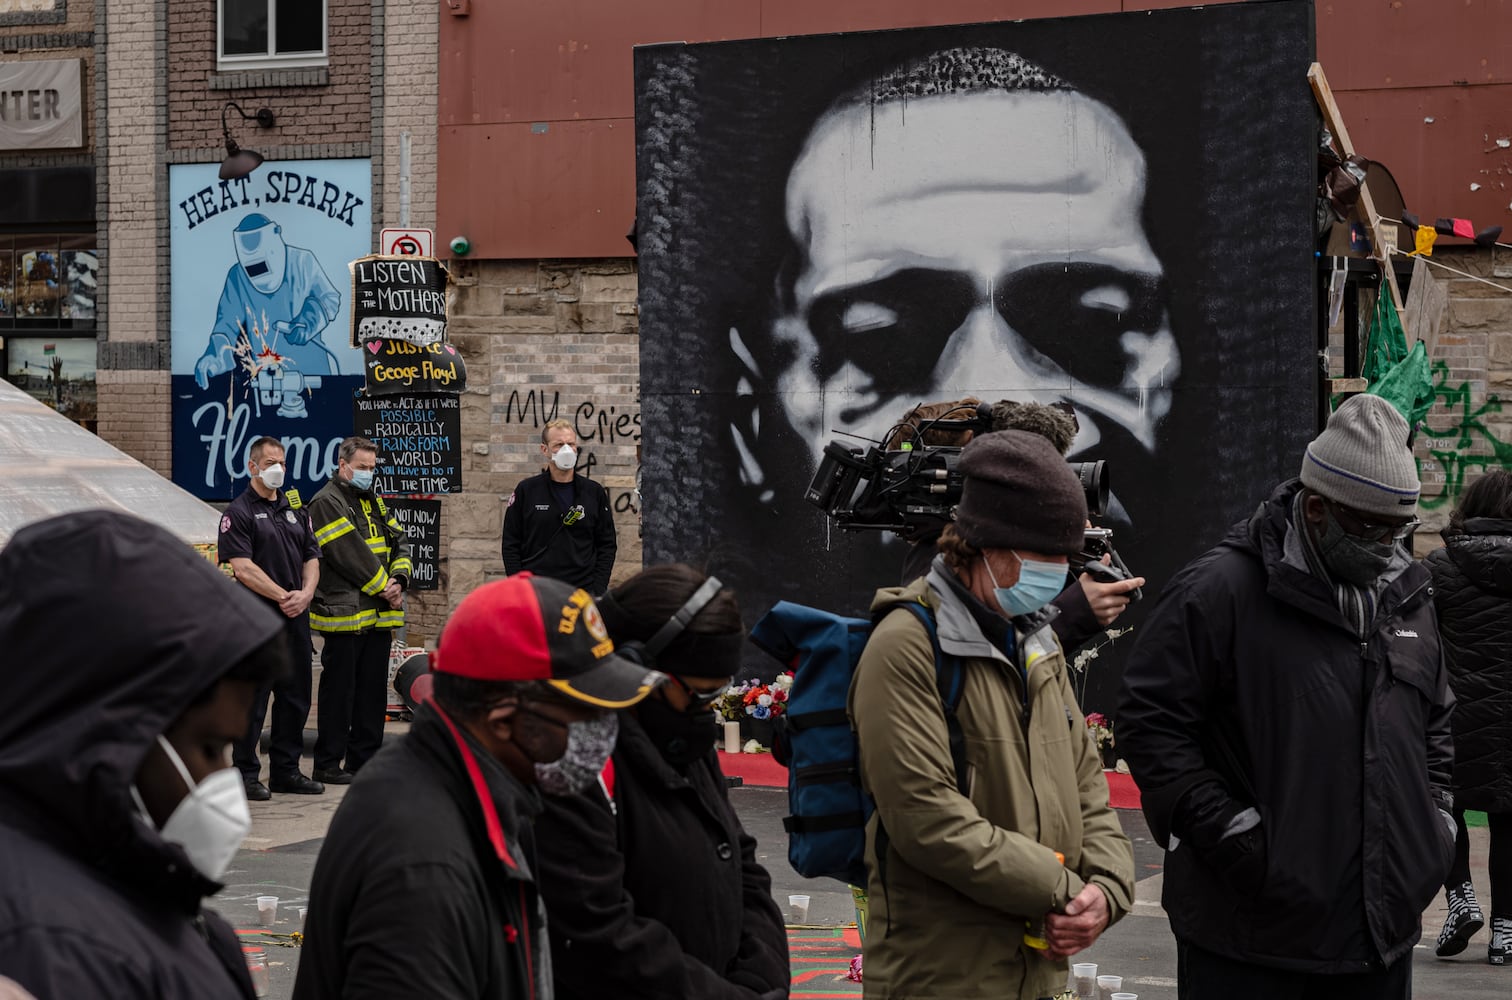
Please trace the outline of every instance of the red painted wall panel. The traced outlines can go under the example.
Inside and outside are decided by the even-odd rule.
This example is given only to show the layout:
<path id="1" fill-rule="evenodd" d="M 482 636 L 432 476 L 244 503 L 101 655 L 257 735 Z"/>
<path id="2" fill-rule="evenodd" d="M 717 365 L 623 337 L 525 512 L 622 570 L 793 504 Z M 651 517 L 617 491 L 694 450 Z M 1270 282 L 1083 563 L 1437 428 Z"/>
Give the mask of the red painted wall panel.
<path id="1" fill-rule="evenodd" d="M 463 18 L 440 11 L 440 242 L 462 233 L 472 239 L 475 256 L 506 258 L 623 256 L 634 200 L 632 51 L 636 44 L 763 37 L 1186 6 L 1182 0 L 642 0 L 482 0 Z M 1410 206 L 1429 214 L 1467 216 L 1479 225 L 1512 224 L 1512 194 L 1502 198 L 1507 155 L 1494 141 L 1512 130 L 1512 0 L 1317 0 L 1318 51 L 1358 151 L 1390 166 Z M 549 126 L 544 135 L 530 132 L 532 122 Z"/>

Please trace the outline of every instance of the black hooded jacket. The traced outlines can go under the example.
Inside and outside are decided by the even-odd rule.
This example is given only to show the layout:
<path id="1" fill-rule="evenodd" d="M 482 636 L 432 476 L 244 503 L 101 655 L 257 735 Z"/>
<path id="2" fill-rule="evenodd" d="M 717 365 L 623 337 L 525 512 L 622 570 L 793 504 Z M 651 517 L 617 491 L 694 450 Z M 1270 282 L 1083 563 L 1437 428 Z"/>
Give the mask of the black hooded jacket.
<path id="1" fill-rule="evenodd" d="M 755 857 L 756 841 L 745 832 L 729 801 L 713 748 L 681 769 L 669 765 L 633 712 L 623 714 L 610 770 L 614 807 L 598 785 L 578 796 L 550 798 L 536 828 L 559 1000 L 585 1000 L 596 997 L 719 1000 L 751 1000 L 787 986 L 791 977 L 783 918 L 771 896 L 771 878 Z"/>
<path id="2" fill-rule="evenodd" d="M 1236 960 L 1298 972 L 1349 973 L 1389 965 L 1411 950 L 1420 935 L 1420 917 L 1448 871 L 1455 839 L 1439 810 L 1451 808 L 1449 717 L 1453 702 L 1443 665 L 1428 571 L 1403 555 L 1363 642 L 1345 623 L 1331 588 L 1313 574 L 1283 561 L 1291 503 L 1301 484 L 1291 480 L 1215 547 L 1182 570 L 1168 585 L 1140 633 L 1126 667 L 1117 720 L 1119 747 L 1141 789 L 1143 810 L 1158 841 L 1180 840 L 1166 855 L 1163 903 L 1178 939 Z M 1232 821 L 1249 806 L 1257 809 L 1261 824 L 1247 837 L 1224 837 Z M 1249 839 L 1254 850 L 1235 850 Z"/>
<path id="3" fill-rule="evenodd" d="M 550 997 L 550 959 L 536 886 L 530 822 L 540 810 L 539 794 L 521 784 L 462 727 L 430 701 L 421 705 L 409 734 L 383 748 L 355 779 L 335 815 L 316 862 L 294 1000 L 361 997 L 365 1000 L 535 1000 Z"/>
<path id="4" fill-rule="evenodd" d="M 0 973 L 17 981 L 40 1000 L 110 997 L 114 1000 L 213 1000 L 254 997 L 236 934 L 201 903 L 220 886 L 196 872 L 180 846 L 166 842 L 141 817 L 129 793 L 136 773 L 157 736 L 229 669 L 282 630 L 280 620 L 254 597 L 169 533 L 128 515 L 93 510 L 59 517 L 20 530 L 0 555 L 0 648 L 6 651 L 4 707 L 0 714 Z"/>
<path id="5" fill-rule="evenodd" d="M 1512 813 L 1512 521 L 1478 518 L 1466 520 L 1463 533 L 1446 536 L 1446 547 L 1430 553 L 1425 561 L 1436 585 L 1435 599 L 1456 703 L 1452 719 L 1455 749 L 1454 782 L 1456 807 L 1498 813 Z"/>

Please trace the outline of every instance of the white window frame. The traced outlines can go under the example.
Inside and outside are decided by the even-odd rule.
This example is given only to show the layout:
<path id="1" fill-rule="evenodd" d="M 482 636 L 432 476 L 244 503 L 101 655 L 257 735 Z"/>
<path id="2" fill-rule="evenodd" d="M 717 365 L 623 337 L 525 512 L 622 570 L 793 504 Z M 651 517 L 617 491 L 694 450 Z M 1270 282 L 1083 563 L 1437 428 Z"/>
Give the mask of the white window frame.
<path id="1" fill-rule="evenodd" d="M 216 0 L 216 50 L 217 70 L 301 68 L 328 66 L 329 36 L 329 14 L 330 0 L 320 0 L 322 15 L 321 50 L 286 54 L 245 54 L 225 55 L 224 50 L 224 28 L 225 0 Z M 268 10 L 268 43 L 271 50 L 276 38 L 276 0 L 264 0 Z"/>

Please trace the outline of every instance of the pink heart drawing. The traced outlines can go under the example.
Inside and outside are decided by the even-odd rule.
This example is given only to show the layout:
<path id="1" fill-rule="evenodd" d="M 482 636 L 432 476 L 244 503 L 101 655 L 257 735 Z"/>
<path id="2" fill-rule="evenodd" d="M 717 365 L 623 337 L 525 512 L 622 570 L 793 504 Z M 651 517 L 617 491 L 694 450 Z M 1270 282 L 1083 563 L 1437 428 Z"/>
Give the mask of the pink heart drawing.
<path id="1" fill-rule="evenodd" d="M 376 340 L 367 343 L 366 345 L 370 352 L 375 355 L 379 353 L 383 346 L 383 340 Z"/>
<path id="2" fill-rule="evenodd" d="M 456 354 L 456 350 L 453 345 L 445 345 L 445 349 L 449 354 L 454 355 Z"/>

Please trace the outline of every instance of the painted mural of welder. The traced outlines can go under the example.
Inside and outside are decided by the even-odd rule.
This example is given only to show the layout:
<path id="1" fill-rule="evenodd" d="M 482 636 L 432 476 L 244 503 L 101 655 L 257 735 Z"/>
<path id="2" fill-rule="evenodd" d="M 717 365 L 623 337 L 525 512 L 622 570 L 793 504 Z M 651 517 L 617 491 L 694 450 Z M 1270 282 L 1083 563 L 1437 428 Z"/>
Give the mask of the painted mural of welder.
<path id="1" fill-rule="evenodd" d="M 326 275 L 313 251 L 285 244 L 281 226 L 261 213 L 253 212 L 243 218 L 232 233 L 237 260 L 227 274 L 207 348 L 195 365 L 194 375 L 199 388 L 206 388 L 210 379 L 235 367 L 235 347 L 244 331 L 254 357 L 270 351 L 303 376 L 340 373 L 338 360 L 322 341 L 321 332 L 338 315 L 342 294 Z"/>

